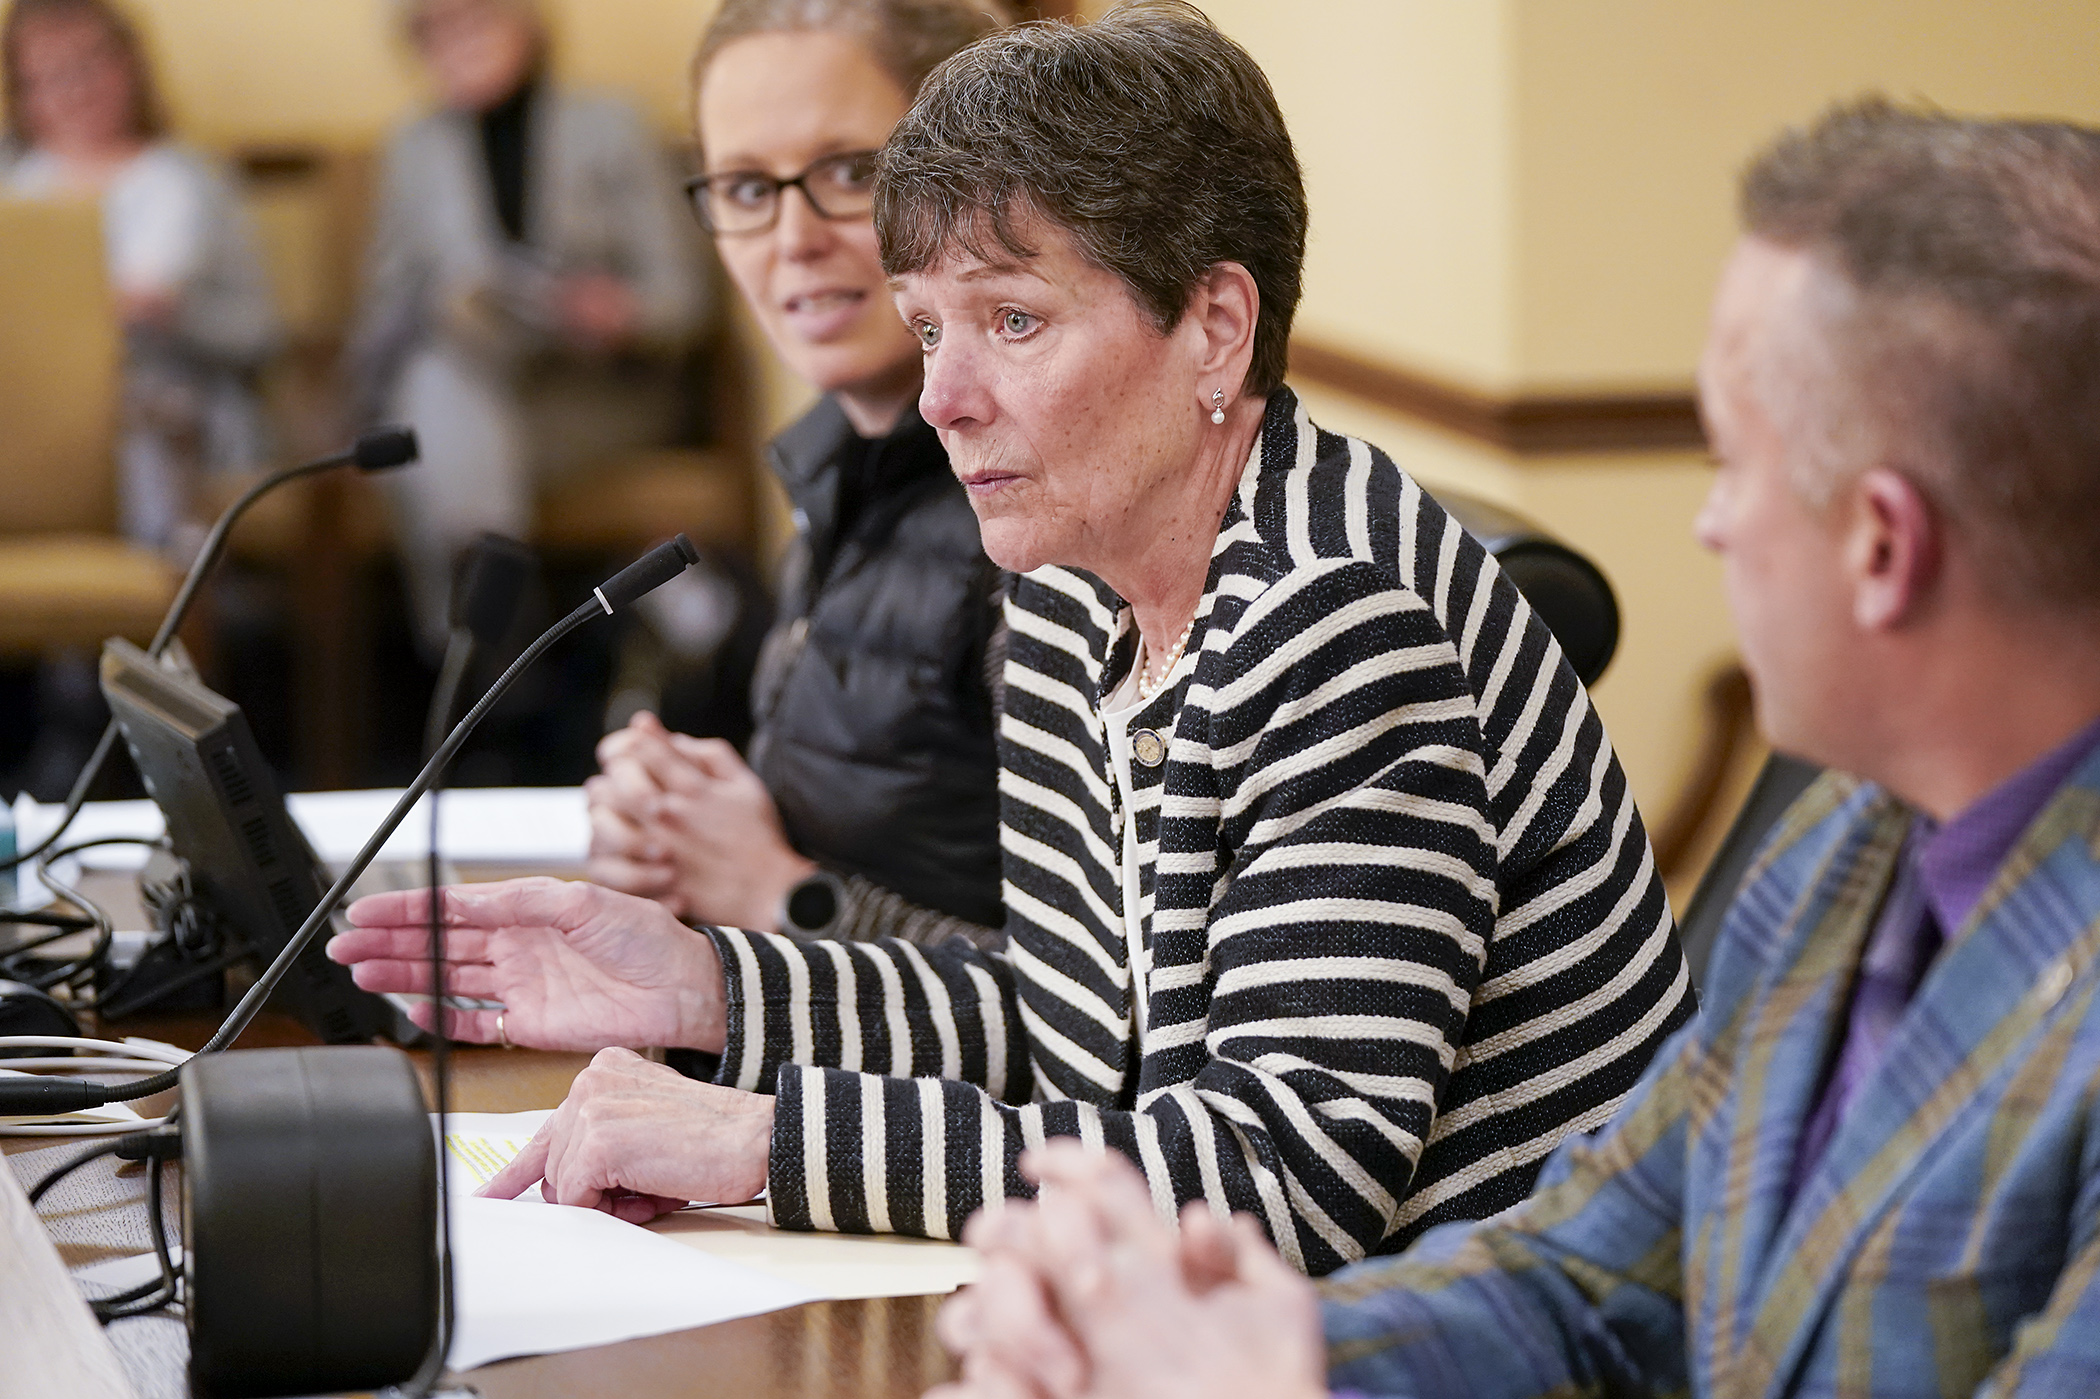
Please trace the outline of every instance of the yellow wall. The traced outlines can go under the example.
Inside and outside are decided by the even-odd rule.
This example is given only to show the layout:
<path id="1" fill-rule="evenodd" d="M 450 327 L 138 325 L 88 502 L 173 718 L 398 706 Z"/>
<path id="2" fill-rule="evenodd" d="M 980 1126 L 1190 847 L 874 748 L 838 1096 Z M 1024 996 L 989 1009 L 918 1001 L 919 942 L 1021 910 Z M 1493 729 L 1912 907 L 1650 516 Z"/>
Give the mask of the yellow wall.
<path id="1" fill-rule="evenodd" d="M 421 88 L 398 28 L 399 0 L 128 0 L 148 24 L 172 108 L 185 131 L 210 144 L 303 140 L 369 145 L 420 99 Z M 569 80 L 627 91 L 668 135 L 685 128 L 685 66 L 716 0 L 547 0 L 545 8 L 556 34 L 556 70 Z"/>
<path id="2" fill-rule="evenodd" d="M 1507 377 L 1515 350 L 1513 189 L 1505 153 L 1512 142 L 1508 10 L 1506 0 L 1324 0 L 1315 6 L 1259 0 L 1213 0 L 1206 8 L 1220 26 L 1252 51 L 1270 77 L 1301 155 L 1312 213 L 1301 327 L 1338 345 L 1471 382 L 1498 383 Z"/>
<path id="3" fill-rule="evenodd" d="M 1301 152 L 1314 216 L 1300 329 L 1332 344 L 1490 393 L 1688 386 L 1713 276 L 1732 236 L 1732 178 L 1743 157 L 1782 125 L 1806 119 L 1829 100 L 1873 87 L 1963 110 L 2066 115 L 2100 123 L 2100 2 L 2081 0 L 1210 0 L 1208 10 L 1269 72 Z M 1705 475 L 1689 453 L 1519 459 L 1309 387 L 1315 417 L 1380 443 L 1430 484 L 1469 490 L 1528 512 L 1594 555 L 1619 588 L 1626 622 L 1620 658 L 1596 694 L 1642 803 L 1656 817 L 1680 785 L 1700 728 L 1703 685 L 1732 649 L 1715 567 L 1688 538 Z M 420 96 L 393 27 L 396 0 L 131 0 L 150 21 L 176 113 L 191 133 L 214 144 L 308 140 L 368 146 Z M 565 78 L 627 90 L 670 137 L 683 133 L 686 59 L 716 0 L 547 0 Z M 765 355 L 764 421 L 779 425 L 808 399 Z"/>
<path id="4" fill-rule="evenodd" d="M 1260 61 L 1274 84 L 1306 171 L 1313 221 L 1300 333 L 1486 393 L 1688 388 L 1715 273 L 1733 236 L 1733 179 L 1743 159 L 1784 125 L 1805 120 L 1831 100 L 1873 88 L 1962 110 L 2062 115 L 2100 123 L 2100 4 L 2085 0 L 1510 0 L 1325 0 L 1317 4 L 1209 0 L 1208 13 Z M 1658 820 L 1682 785 L 1703 729 L 1705 683 L 1734 649 L 1716 564 L 1693 544 L 1689 528 L 1707 480 L 1695 453 L 1519 458 L 1301 383 L 1315 418 L 1380 443 L 1429 485 L 1464 489 L 1525 511 L 1592 555 L 1616 584 L 1625 622 L 1620 654 L 1595 696 L 1645 811 Z"/>
<path id="5" fill-rule="evenodd" d="M 1515 378 L 1531 390 L 1682 384 L 1695 358 L 1713 275 L 1733 237 L 1733 183 L 1740 164 L 1784 125 L 1805 121 L 1834 99 L 1876 89 L 1898 99 L 1924 98 L 1952 110 L 1990 114 L 2039 114 L 2100 123 L 2100 3 L 2081 0 L 1517 0 L 1513 65 L 1517 239 Z"/>
<path id="6" fill-rule="evenodd" d="M 2100 122 L 2100 4 L 2085 0 L 1523 0 L 1319 0 L 1209 0 L 1206 11 L 1264 65 L 1298 144 L 1314 215 L 1300 327 L 1325 341 L 1491 392 L 1682 387 L 1696 355 L 1711 279 L 1733 235 L 1732 181 L 1742 161 L 1782 126 L 1807 119 L 1832 99 L 1874 89 L 1972 112 L 2046 114 Z"/>

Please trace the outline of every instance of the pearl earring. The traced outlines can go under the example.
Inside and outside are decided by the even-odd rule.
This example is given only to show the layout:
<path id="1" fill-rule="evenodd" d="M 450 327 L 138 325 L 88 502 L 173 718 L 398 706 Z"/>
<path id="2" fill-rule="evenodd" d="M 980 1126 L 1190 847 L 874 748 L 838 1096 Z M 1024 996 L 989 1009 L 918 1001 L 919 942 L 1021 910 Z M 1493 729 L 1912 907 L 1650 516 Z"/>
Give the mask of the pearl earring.
<path id="1" fill-rule="evenodd" d="M 1209 418 L 1213 424 L 1222 425 L 1225 420 L 1225 414 L 1222 407 L 1226 396 L 1221 388 L 1214 391 L 1212 398 L 1212 411 Z"/>

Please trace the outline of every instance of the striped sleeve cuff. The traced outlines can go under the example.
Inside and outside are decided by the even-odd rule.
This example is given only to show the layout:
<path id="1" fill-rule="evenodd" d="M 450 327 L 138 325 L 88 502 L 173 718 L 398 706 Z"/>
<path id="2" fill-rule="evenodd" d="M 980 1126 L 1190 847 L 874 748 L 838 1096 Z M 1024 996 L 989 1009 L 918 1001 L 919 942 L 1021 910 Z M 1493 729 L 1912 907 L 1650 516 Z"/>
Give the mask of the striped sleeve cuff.
<path id="1" fill-rule="evenodd" d="M 715 926 L 706 930 L 715 944 L 722 965 L 725 1006 L 726 1036 L 714 1082 L 748 1091 L 766 1092 L 771 1088 L 765 1065 L 788 1057 L 785 1051 L 768 1056 L 769 1043 L 788 1034 L 785 1013 L 770 1008 L 761 992 L 762 977 L 751 939 L 766 935 Z"/>
<path id="2" fill-rule="evenodd" d="M 776 1079 L 776 1106 L 768 1176 L 768 1209 L 772 1224 L 785 1229 L 958 1238 L 965 1221 L 988 1199 L 1033 1195 L 1033 1188 L 1018 1173 L 1019 1142 L 988 1095 L 968 1084 L 929 1078 L 896 1078 L 783 1064 Z"/>
<path id="3" fill-rule="evenodd" d="M 1004 1100 L 1026 1101 L 1030 1085 L 1026 1032 L 1014 1007 L 1011 974 L 1003 959 L 957 939 L 932 949 L 892 939 L 869 943 L 793 939 L 775 934 L 720 928 L 709 930 L 721 960 L 726 1004 L 725 1043 L 716 1082 L 749 1091 L 770 1092 L 780 1063 L 817 1065 L 910 1078 L 937 1077 L 982 1086 Z"/>

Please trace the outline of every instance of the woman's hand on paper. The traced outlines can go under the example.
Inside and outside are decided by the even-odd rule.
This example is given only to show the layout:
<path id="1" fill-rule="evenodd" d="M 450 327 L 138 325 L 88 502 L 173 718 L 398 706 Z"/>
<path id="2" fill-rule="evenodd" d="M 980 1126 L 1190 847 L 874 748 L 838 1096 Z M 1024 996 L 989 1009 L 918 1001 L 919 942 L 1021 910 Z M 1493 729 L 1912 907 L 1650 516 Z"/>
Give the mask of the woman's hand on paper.
<path id="1" fill-rule="evenodd" d="M 636 1045 L 721 1050 L 726 1031 L 721 961 L 710 936 L 680 924 L 661 905 L 586 883 L 534 878 L 448 888 L 441 891 L 446 933 L 446 993 L 503 1003 L 499 1010 L 446 1010 L 446 1028 L 453 1039 L 572 1051 Z M 359 899 L 347 912 L 353 927 L 327 944 L 330 959 L 351 966 L 357 985 L 369 991 L 429 995 L 428 893 L 417 889 Z M 434 1006 L 424 1002 L 411 1011 L 418 1024 L 430 1029 Z"/>
<path id="2" fill-rule="evenodd" d="M 593 828 L 588 874 L 595 882 L 661 902 L 676 915 L 702 922 L 769 931 L 778 928 L 780 908 L 789 889 L 817 868 L 789 845 L 770 792 L 728 743 L 671 732 L 646 710 L 599 744 L 600 773 L 584 784 Z"/>
<path id="3" fill-rule="evenodd" d="M 638 1224 L 693 1201 L 740 1202 L 755 1198 L 766 1185 L 774 1102 L 770 1097 L 696 1081 L 623 1049 L 602 1050 L 575 1080 L 567 1098 L 521 1153 L 477 1193 L 508 1199 L 542 1181 L 542 1197 L 550 1202 L 599 1209 Z"/>

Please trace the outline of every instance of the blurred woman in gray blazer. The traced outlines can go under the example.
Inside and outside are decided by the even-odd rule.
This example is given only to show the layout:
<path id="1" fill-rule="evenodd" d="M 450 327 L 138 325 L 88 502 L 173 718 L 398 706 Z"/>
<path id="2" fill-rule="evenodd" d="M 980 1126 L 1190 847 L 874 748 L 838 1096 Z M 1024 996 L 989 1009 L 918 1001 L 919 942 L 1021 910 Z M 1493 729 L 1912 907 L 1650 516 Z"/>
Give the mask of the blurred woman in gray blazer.
<path id="1" fill-rule="evenodd" d="M 454 556 L 484 530 L 528 539 L 536 488 L 624 451 L 661 443 L 675 427 L 677 358 L 702 323 L 707 298 L 695 241 L 659 145 L 632 107 L 614 97 L 565 92 L 547 78 L 548 30 L 532 0 L 405 0 L 406 31 L 437 89 L 441 107 L 399 129 L 386 153 L 360 319 L 349 363 L 363 415 L 413 422 L 422 437 L 424 468 L 388 479 L 418 629 L 441 645 Z"/>

